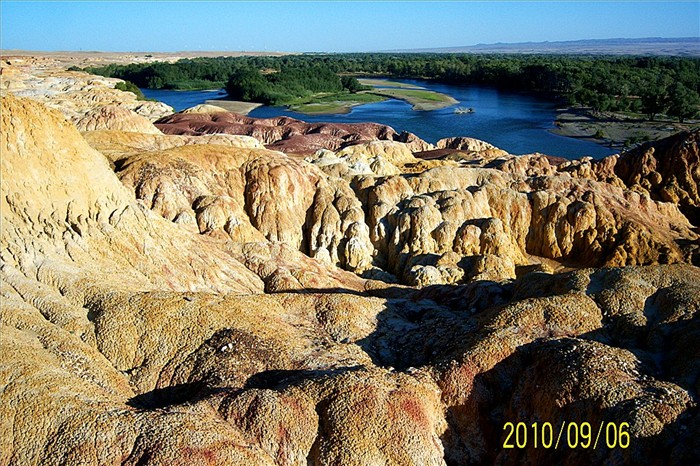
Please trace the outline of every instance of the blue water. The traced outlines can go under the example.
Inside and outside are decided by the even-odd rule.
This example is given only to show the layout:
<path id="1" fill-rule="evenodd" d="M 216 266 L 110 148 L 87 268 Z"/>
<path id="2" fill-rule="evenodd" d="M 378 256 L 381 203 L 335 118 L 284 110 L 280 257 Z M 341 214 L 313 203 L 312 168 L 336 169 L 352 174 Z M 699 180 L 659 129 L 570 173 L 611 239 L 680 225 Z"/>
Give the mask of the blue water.
<path id="1" fill-rule="evenodd" d="M 207 100 L 225 98 L 227 95 L 225 89 L 189 91 L 182 91 L 159 89 L 140 88 L 145 96 L 165 103 L 173 107 L 177 112 L 203 103 Z"/>
<path id="2" fill-rule="evenodd" d="M 404 82 L 449 95 L 459 102 L 453 106 L 431 111 L 414 111 L 408 103 L 394 99 L 354 107 L 348 114 L 328 115 L 307 115 L 291 111 L 281 107 L 259 107 L 250 112 L 249 116 L 260 118 L 280 116 L 288 116 L 309 122 L 330 122 L 345 123 L 374 122 L 389 125 L 397 131 L 409 131 L 432 143 L 442 138 L 464 136 L 483 140 L 516 155 L 537 152 L 571 159 L 586 156 L 599 158 L 612 154 L 617 151 L 590 141 L 559 136 L 550 132 L 554 127 L 556 108 L 554 103 L 525 94 L 500 91 L 492 88 L 451 85 L 415 80 L 401 80 Z M 212 99 L 226 97 L 211 91 L 157 91 L 144 89 L 144 94 L 162 101 L 180 110 Z M 454 114 L 454 107 L 472 107 L 475 113 L 467 114 Z"/>

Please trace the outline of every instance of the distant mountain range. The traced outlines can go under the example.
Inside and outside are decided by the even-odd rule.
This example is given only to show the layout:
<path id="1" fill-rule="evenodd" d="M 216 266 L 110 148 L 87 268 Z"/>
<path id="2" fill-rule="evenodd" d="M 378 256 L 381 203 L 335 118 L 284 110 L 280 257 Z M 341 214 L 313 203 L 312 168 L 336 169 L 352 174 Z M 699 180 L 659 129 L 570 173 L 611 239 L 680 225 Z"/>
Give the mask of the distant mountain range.
<path id="1" fill-rule="evenodd" d="M 469 46 L 412 49 L 408 50 L 393 50 L 393 52 L 420 53 L 488 53 L 519 54 L 581 54 L 610 55 L 648 55 L 681 56 L 700 56 L 700 37 L 689 37 L 685 38 L 645 38 L 627 39 L 623 38 L 611 39 L 599 39 L 568 41 L 480 44 Z"/>

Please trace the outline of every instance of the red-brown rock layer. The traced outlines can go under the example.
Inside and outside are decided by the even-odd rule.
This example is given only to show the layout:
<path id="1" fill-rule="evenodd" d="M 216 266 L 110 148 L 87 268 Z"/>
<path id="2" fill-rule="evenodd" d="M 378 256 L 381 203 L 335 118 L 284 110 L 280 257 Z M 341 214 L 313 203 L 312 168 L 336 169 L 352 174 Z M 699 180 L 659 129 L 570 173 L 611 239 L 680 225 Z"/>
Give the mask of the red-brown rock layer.
<path id="1" fill-rule="evenodd" d="M 155 124 L 164 134 L 197 135 L 221 133 L 252 136 L 259 140 L 269 148 L 287 153 L 306 155 L 312 154 L 320 149 L 337 150 L 350 144 L 378 140 L 385 140 L 405 142 L 417 150 L 426 150 L 430 145 L 411 133 L 397 133 L 390 127 L 374 123 L 349 124 L 331 123 L 308 123 L 288 117 L 262 118 L 253 118 L 231 113 L 197 114 L 186 114 L 180 113 L 162 118 Z"/>

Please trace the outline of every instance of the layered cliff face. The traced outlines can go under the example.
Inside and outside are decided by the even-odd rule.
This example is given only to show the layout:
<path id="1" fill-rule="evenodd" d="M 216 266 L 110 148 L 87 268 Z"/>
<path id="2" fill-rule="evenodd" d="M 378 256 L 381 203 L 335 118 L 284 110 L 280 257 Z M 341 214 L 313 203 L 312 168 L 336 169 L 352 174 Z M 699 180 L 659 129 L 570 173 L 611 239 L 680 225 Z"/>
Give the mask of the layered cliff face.
<path id="1" fill-rule="evenodd" d="M 83 134 L 58 112 L 30 99 L 2 97 L 0 288 L 0 464 L 35 464 L 452 465 L 494 463 L 637 464 L 643 461 L 688 464 L 700 462 L 698 394 L 700 387 L 700 360 L 691 349 L 699 346 L 700 272 L 691 262 L 697 259 L 692 180 L 696 178 L 697 133 L 687 134 L 609 161 L 565 163 L 539 155 L 515 157 L 481 142 L 466 139 L 440 144 L 445 152 L 427 160 L 416 156 L 428 150 L 397 141 L 345 137 L 358 143 L 319 150 L 304 158 L 263 147 L 271 141 L 224 133 L 202 136 L 156 134 L 149 125 L 114 126 L 134 119 L 96 107 L 84 113 Z M 628 424 L 629 448 L 503 448 L 505 422 L 550 422 L 557 430 L 564 422 Z M 677 195 L 667 203 L 662 191 Z"/>

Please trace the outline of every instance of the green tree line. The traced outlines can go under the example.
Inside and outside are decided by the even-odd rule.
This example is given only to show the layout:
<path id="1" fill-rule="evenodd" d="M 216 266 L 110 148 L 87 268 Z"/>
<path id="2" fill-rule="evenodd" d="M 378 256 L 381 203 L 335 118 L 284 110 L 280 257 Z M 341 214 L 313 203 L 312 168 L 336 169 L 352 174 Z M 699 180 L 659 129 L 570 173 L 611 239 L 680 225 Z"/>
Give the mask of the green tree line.
<path id="1" fill-rule="evenodd" d="M 289 103 L 301 98 L 309 97 L 315 94 L 324 93 L 356 92 L 365 88 L 354 77 L 346 76 L 340 77 L 326 66 L 320 65 L 297 67 L 291 66 L 283 67 L 280 71 L 270 70 L 264 73 L 254 68 L 245 68 L 231 75 L 226 85 L 227 92 L 232 99 L 259 102 L 270 105 L 281 105 Z"/>
<path id="2" fill-rule="evenodd" d="M 97 68 L 87 68 L 89 72 L 129 80 L 143 88 L 201 89 L 226 86 L 234 98 L 276 104 L 288 102 L 292 97 L 306 96 L 313 92 L 359 91 L 359 83 L 337 81 L 330 75 L 381 76 L 393 78 L 419 78 L 432 79 L 447 83 L 494 86 L 500 89 L 541 93 L 564 100 L 567 104 L 581 104 L 599 111 L 627 111 L 643 113 L 653 120 L 660 112 L 676 117 L 681 121 L 697 115 L 700 102 L 700 59 L 683 57 L 612 57 L 590 56 L 434 54 L 397 54 L 358 53 L 325 55 L 317 54 L 292 55 L 277 57 L 231 57 L 187 59 L 172 63 L 113 65 Z"/>

